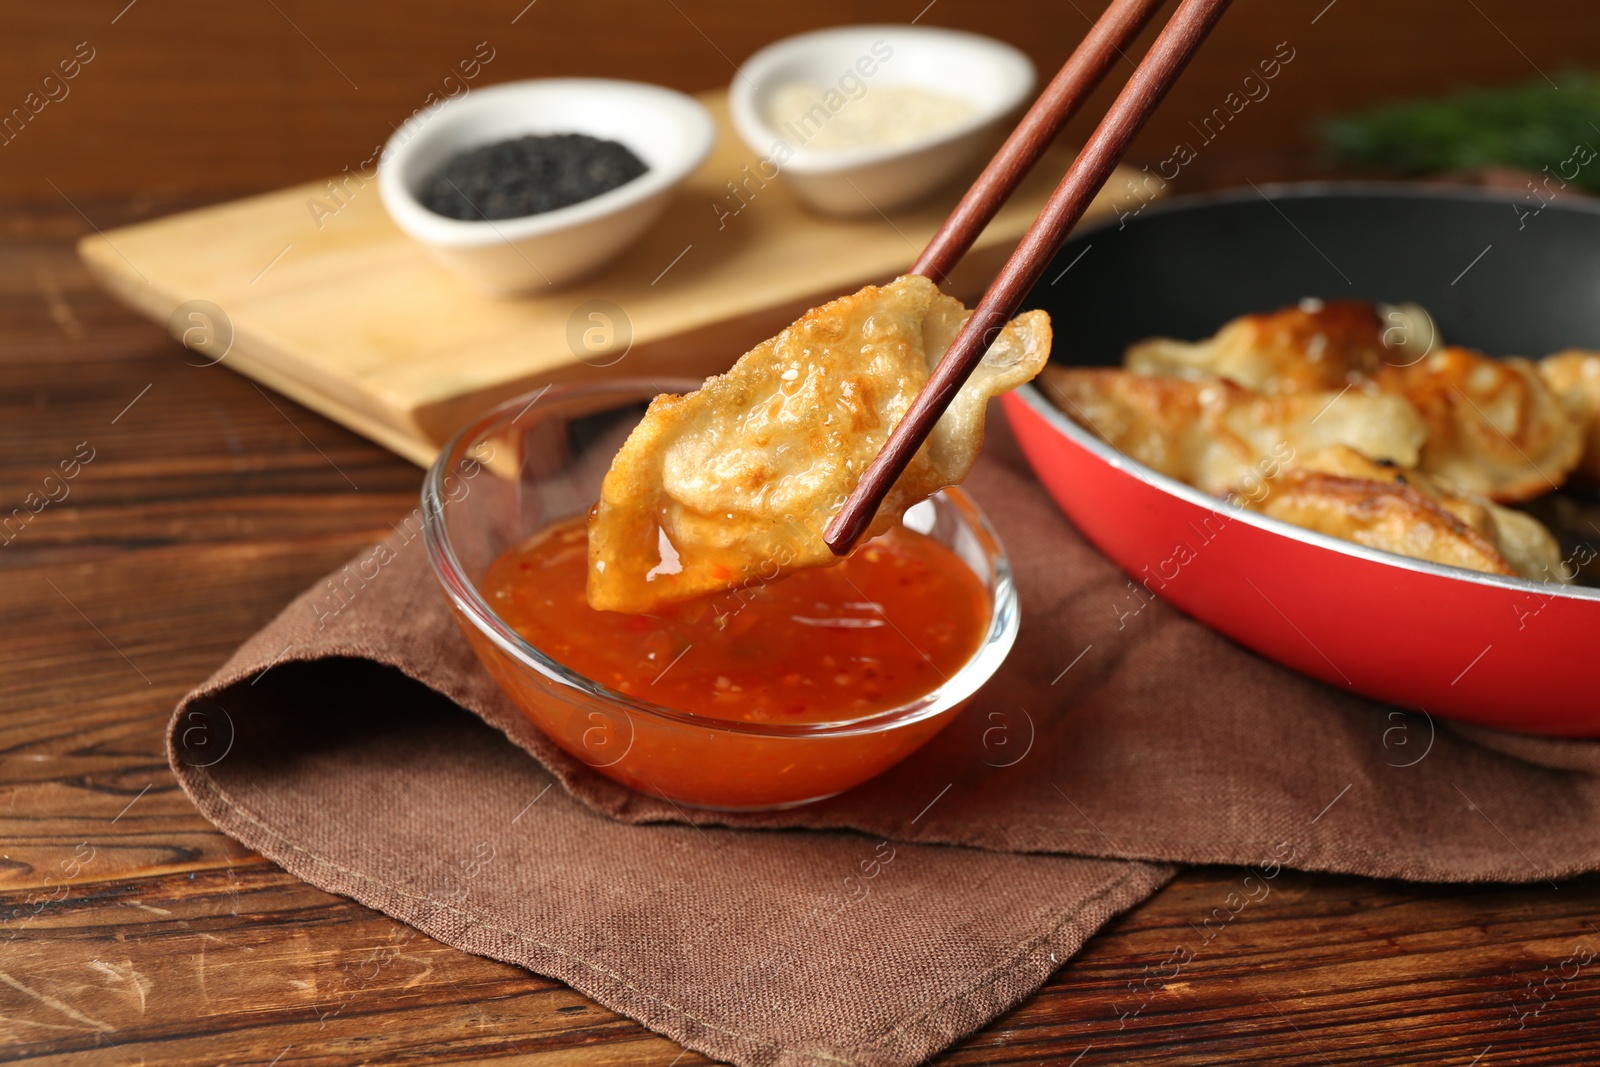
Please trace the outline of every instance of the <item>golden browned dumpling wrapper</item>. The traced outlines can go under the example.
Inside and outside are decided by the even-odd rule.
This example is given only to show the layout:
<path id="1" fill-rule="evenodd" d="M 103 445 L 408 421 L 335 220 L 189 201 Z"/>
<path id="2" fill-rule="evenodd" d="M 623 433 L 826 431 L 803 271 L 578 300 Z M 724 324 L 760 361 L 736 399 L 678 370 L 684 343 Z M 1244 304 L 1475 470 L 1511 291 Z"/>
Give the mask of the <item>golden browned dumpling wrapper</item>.
<path id="1" fill-rule="evenodd" d="M 1546 357 L 1538 362 L 1539 370 L 1546 383 L 1567 400 L 1570 408 L 1579 413 L 1586 424 L 1585 442 L 1579 468 L 1589 480 L 1600 482 L 1600 352 L 1569 349 Z"/>
<path id="2" fill-rule="evenodd" d="M 1285 393 L 1339 390 L 1351 382 L 1372 376 L 1382 364 L 1405 365 L 1421 357 L 1435 341 L 1436 329 L 1427 313 L 1414 305 L 1375 307 L 1367 302 L 1307 300 L 1295 307 L 1241 316 L 1228 322 L 1212 338 L 1193 343 L 1158 337 L 1128 346 L 1123 367 L 1132 372 L 1196 380 L 1218 376 L 1258 392 Z"/>
<path id="3" fill-rule="evenodd" d="M 1211 338 L 1193 344 L 1159 338 L 1129 346 L 1124 361 L 1129 370 L 1191 380 L 1217 375 L 1254 391 L 1273 394 L 1372 386 L 1408 399 L 1422 418 L 1428 434 L 1420 466 L 1449 490 L 1505 502 L 1526 500 L 1561 486 L 1584 452 L 1584 421 L 1524 359 L 1494 359 L 1464 348 L 1443 346 L 1431 317 L 1418 306 L 1306 301 L 1299 307 L 1234 318 Z M 1562 360 L 1544 375 L 1575 375 L 1576 360 Z"/>
<path id="4" fill-rule="evenodd" d="M 1272 481 L 1243 488 L 1234 496 L 1253 509 L 1309 529 L 1406 556 L 1486 572 L 1563 583 L 1571 580 L 1554 535 L 1534 517 L 1483 500 L 1456 496 L 1438 487 L 1422 473 L 1372 461 L 1352 449 L 1341 446 L 1298 456 Z"/>
<path id="5" fill-rule="evenodd" d="M 589 603 L 597 609 L 641 613 L 667 603 L 775 578 L 791 570 L 836 562 L 821 533 L 906 411 L 970 312 L 924 277 L 906 276 L 818 307 L 692 394 L 657 397 L 611 464 L 589 524 Z M 1049 354 L 1051 331 L 1047 314 L 1032 310 L 1009 322 L 889 493 L 866 534 L 873 537 L 899 522 L 905 509 L 966 476 L 981 445 L 986 402 L 1036 376 Z"/>
<path id="6" fill-rule="evenodd" d="M 1446 490 L 1503 502 L 1524 501 L 1558 488 L 1580 461 L 1584 446 L 1584 420 L 1549 386 L 1531 361 L 1519 358 L 1494 359 L 1461 347 L 1446 347 L 1406 367 L 1381 367 L 1376 379 L 1381 389 L 1406 398 L 1417 410 L 1428 429 L 1420 467 Z"/>
<path id="7" fill-rule="evenodd" d="M 1489 573 L 1510 576 L 1518 574 L 1490 540 L 1411 486 L 1313 471 L 1286 470 L 1265 500 L 1251 506 L 1262 513 L 1305 528 L 1371 547 L 1418 559 Z"/>
<path id="8" fill-rule="evenodd" d="M 1194 381 L 1097 368 L 1046 367 L 1041 379 L 1044 394 L 1066 414 L 1127 455 L 1159 471 L 1217 496 L 1262 478 L 1267 470 L 1290 461 L 1294 456 L 1341 444 L 1406 467 L 1417 464 L 1426 430 L 1406 400 L 1371 389 L 1263 395 L 1218 378 Z"/>

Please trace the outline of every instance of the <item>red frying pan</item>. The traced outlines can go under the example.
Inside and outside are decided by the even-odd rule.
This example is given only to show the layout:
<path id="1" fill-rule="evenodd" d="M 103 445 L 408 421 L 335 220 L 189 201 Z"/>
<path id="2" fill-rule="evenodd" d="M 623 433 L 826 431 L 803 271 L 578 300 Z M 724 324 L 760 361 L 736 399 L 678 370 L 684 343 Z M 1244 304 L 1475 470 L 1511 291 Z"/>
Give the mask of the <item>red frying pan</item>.
<path id="1" fill-rule="evenodd" d="M 1410 559 L 1312 532 L 1228 504 L 1128 459 L 1059 412 L 1033 387 L 1025 387 L 1003 400 L 1007 417 L 1039 479 L 1069 518 L 1134 580 L 1129 597 L 1159 597 L 1262 655 L 1329 684 L 1402 706 L 1499 728 L 1562 736 L 1600 736 L 1600 589 L 1500 577 Z M 1056 329 L 1056 360 L 1073 365 L 1118 365 L 1126 344 L 1150 336 L 1205 338 L 1233 316 L 1287 306 L 1305 297 L 1420 303 L 1433 314 L 1445 339 L 1496 355 L 1540 356 L 1566 347 L 1600 348 L 1600 208 L 1585 202 L 1548 203 L 1473 192 L 1391 185 L 1298 185 L 1172 200 L 1073 234 L 1025 305 L 1049 310 Z M 1600 550 L 1599 531 L 1562 546 L 1568 553 Z"/>

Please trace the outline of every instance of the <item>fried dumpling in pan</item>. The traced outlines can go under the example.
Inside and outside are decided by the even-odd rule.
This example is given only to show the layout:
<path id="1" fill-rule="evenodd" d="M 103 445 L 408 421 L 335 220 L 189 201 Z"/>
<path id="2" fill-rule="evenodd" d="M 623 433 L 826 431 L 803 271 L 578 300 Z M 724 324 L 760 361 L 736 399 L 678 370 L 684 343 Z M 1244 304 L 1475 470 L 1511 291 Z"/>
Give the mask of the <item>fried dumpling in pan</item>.
<path id="1" fill-rule="evenodd" d="M 906 411 L 970 312 L 924 277 L 906 276 L 817 307 L 692 394 L 658 396 L 614 459 L 590 519 L 588 601 L 596 609 L 641 613 L 665 604 L 837 561 L 821 537 L 825 527 Z M 1051 332 L 1047 313 L 1030 310 L 1009 322 L 889 493 L 866 535 L 875 536 L 899 522 L 905 509 L 967 475 L 981 444 L 987 400 L 1035 377 L 1049 355 Z"/>
<path id="2" fill-rule="evenodd" d="M 1384 364 L 1402 365 L 1417 360 L 1432 344 L 1437 331 L 1427 313 L 1414 305 L 1375 307 L 1367 302 L 1306 300 L 1297 306 L 1266 313 L 1243 315 L 1228 322 L 1212 338 L 1192 343 L 1158 337 L 1133 344 L 1125 350 L 1124 368 L 1132 372 L 1196 380 L 1219 376 L 1251 390 L 1268 393 L 1289 393 L 1337 390 L 1372 375 Z"/>
<path id="3" fill-rule="evenodd" d="M 1577 569 L 1563 557 L 1560 544 L 1553 532 L 1537 518 L 1524 512 L 1483 501 L 1492 523 L 1491 539 L 1520 576 L 1538 581 L 1570 583 L 1577 577 Z"/>
<path id="4" fill-rule="evenodd" d="M 1570 580 L 1556 539 L 1544 525 L 1531 516 L 1483 500 L 1455 496 L 1432 483 L 1425 474 L 1375 462 L 1348 447 L 1337 447 L 1297 456 L 1270 483 L 1255 483 L 1235 496 L 1252 509 L 1308 529 L 1405 556 L 1495 574 L 1563 582 Z"/>
<path id="5" fill-rule="evenodd" d="M 1586 424 L 1585 442 L 1579 468 L 1588 480 L 1600 482 L 1600 352 L 1570 349 L 1546 357 L 1538 362 L 1539 371 L 1546 383 L 1566 400 L 1570 409 L 1579 413 Z"/>
<path id="6" fill-rule="evenodd" d="M 1216 377 L 1194 381 L 1107 369 L 1050 367 L 1040 376 L 1045 395 L 1067 415 L 1127 455 L 1161 472 L 1218 496 L 1261 476 L 1265 466 L 1285 463 L 1292 457 L 1340 444 L 1405 467 L 1417 464 L 1425 435 L 1422 422 L 1403 398 L 1354 387 L 1341 395 L 1338 391 L 1263 395 Z"/>
<path id="7" fill-rule="evenodd" d="M 1584 419 L 1548 385 L 1533 362 L 1518 358 L 1495 359 L 1460 347 L 1445 347 L 1410 365 L 1381 367 L 1376 379 L 1380 389 L 1408 399 L 1422 418 L 1428 432 L 1420 467 L 1447 491 L 1504 502 L 1523 501 L 1558 488 L 1577 465 L 1584 450 Z"/>
<path id="8" fill-rule="evenodd" d="M 1400 555 L 1481 572 L 1511 576 L 1518 573 L 1488 539 L 1411 486 L 1304 470 L 1288 470 L 1281 474 L 1270 495 L 1251 507 L 1262 513 L 1311 530 Z"/>

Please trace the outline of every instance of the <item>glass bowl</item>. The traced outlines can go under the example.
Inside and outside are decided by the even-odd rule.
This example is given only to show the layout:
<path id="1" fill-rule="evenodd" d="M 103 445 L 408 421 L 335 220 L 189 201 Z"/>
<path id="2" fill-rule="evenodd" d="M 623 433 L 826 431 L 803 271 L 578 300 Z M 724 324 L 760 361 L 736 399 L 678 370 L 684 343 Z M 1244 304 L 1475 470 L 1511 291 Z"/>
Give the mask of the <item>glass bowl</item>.
<path id="1" fill-rule="evenodd" d="M 617 692 L 546 656 L 495 615 L 479 588 L 492 561 L 549 524 L 589 510 L 613 456 L 657 393 L 693 391 L 699 382 L 633 379 L 556 386 L 506 402 L 463 430 L 442 450 L 428 474 L 421 497 L 428 557 L 465 637 L 494 680 L 541 731 L 573 757 L 628 787 L 687 805 L 724 810 L 759 810 L 801 805 L 840 793 L 897 764 L 947 725 L 1004 660 L 1015 640 L 1020 620 L 1011 571 L 998 539 L 975 504 L 959 490 L 946 490 L 907 514 L 907 523 L 952 551 L 983 582 L 991 603 L 990 625 L 974 655 L 938 688 L 915 701 L 867 716 L 814 723 L 751 723 L 666 707 Z"/>

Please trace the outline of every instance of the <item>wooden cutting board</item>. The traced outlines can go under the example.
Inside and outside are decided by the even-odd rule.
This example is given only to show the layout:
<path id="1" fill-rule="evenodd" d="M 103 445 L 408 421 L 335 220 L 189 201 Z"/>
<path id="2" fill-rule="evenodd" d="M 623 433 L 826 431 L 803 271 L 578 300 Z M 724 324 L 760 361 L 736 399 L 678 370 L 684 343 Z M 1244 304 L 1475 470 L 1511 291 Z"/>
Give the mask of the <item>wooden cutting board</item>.
<path id="1" fill-rule="evenodd" d="M 388 219 L 374 182 L 348 176 L 335 184 L 314 183 L 114 230 L 80 241 L 79 253 L 106 288 L 133 308 L 163 324 L 209 362 L 217 360 L 423 465 L 461 424 L 495 403 L 548 382 L 591 376 L 707 375 L 727 368 L 738 355 L 818 302 L 894 276 L 907 267 L 960 194 L 958 186 L 909 211 L 850 220 L 823 217 L 802 207 L 781 183 L 752 176 L 756 159 L 730 128 L 723 92 L 702 96 L 718 123 L 718 144 L 706 164 L 683 185 L 659 224 L 605 273 L 573 287 L 508 299 L 483 296 L 433 261 Z M 1058 150 L 1046 158 L 979 240 L 946 290 L 969 300 L 982 290 L 1036 214 L 1071 158 Z M 1089 209 L 1091 217 L 1133 197 L 1120 173 Z"/>

